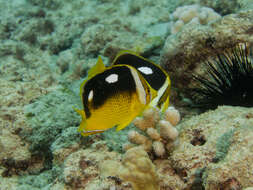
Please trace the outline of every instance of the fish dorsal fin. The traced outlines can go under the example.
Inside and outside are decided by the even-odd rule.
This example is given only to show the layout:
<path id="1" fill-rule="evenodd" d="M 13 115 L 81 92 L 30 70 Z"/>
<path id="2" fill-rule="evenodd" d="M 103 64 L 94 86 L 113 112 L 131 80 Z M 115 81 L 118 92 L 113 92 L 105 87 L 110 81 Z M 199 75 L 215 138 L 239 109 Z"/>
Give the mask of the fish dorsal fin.
<path id="1" fill-rule="evenodd" d="M 127 50 L 120 50 L 117 54 L 115 58 L 113 59 L 112 64 L 113 66 L 114 64 L 119 57 L 125 54 L 129 54 L 128 53 L 132 54 L 135 53 Z"/>
<path id="2" fill-rule="evenodd" d="M 103 72 L 106 68 L 101 57 L 99 55 L 97 62 L 88 72 L 88 79 L 89 79 L 98 74 L 99 73 Z"/>
<path id="3" fill-rule="evenodd" d="M 129 50 L 123 50 L 119 51 L 119 52 L 114 59 L 112 63 L 113 66 L 117 60 L 123 55 L 124 55 L 128 54 L 133 55 L 140 58 L 141 59 L 142 59 L 152 64 L 156 65 L 154 62 L 142 56 L 137 52 L 136 52 Z"/>

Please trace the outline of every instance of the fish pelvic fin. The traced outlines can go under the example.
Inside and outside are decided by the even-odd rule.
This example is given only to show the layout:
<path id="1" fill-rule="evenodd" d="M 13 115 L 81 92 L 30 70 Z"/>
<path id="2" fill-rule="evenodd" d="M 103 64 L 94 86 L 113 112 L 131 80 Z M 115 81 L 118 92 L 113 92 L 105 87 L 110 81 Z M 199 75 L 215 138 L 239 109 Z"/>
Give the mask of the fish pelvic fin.
<path id="1" fill-rule="evenodd" d="M 85 137 L 91 135 L 101 133 L 105 131 L 106 130 L 101 130 L 87 131 L 83 130 L 81 131 L 77 130 L 81 133 L 81 135 Z"/>

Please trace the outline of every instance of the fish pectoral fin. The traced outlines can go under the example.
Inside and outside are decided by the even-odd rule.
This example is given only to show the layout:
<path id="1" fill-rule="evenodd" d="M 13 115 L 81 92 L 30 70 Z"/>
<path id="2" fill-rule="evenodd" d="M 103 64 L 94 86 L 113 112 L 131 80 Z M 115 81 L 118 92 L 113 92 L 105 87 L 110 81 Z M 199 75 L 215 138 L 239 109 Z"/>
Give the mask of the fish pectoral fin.
<path id="1" fill-rule="evenodd" d="M 97 62 L 88 72 L 88 79 L 89 79 L 94 76 L 98 74 L 99 73 L 103 72 L 106 68 L 101 57 L 99 55 Z"/>

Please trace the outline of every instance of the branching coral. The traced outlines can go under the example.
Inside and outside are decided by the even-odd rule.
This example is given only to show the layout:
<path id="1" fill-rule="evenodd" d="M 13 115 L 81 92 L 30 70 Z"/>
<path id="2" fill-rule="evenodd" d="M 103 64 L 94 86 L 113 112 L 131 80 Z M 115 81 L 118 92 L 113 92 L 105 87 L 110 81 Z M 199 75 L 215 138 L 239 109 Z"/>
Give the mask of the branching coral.
<path id="1" fill-rule="evenodd" d="M 181 29 L 184 25 L 188 23 L 195 24 L 206 24 L 211 21 L 217 19 L 221 17 L 221 16 L 212 9 L 207 7 L 201 7 L 198 5 L 188 5 L 186 6 L 178 7 L 172 15 L 174 22 L 174 23 L 171 29 L 171 33 L 174 34 L 181 30 Z"/>
<path id="2" fill-rule="evenodd" d="M 166 154 L 166 148 L 169 152 L 173 146 L 176 139 L 177 139 L 178 133 L 177 129 L 175 127 L 180 119 L 180 115 L 178 111 L 173 107 L 169 107 L 163 115 L 157 108 L 153 108 L 146 110 L 143 114 L 143 118 L 139 117 L 133 122 L 135 126 L 145 133 L 145 136 L 136 131 L 130 131 L 128 135 L 129 140 L 132 144 L 126 144 L 123 149 L 127 150 L 135 144 L 140 145 L 144 148 L 145 151 L 150 152 L 154 152 L 155 156 L 160 157 L 164 157 Z"/>

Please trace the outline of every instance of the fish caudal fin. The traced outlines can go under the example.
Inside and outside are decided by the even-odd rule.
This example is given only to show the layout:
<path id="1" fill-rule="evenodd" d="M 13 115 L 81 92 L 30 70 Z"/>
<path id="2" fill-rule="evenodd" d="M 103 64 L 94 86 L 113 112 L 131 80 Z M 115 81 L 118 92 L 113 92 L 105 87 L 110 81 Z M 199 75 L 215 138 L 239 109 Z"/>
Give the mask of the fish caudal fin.
<path id="1" fill-rule="evenodd" d="M 82 110 L 77 109 L 73 107 L 76 112 L 81 115 L 82 119 L 82 123 L 81 121 L 80 125 L 78 129 L 78 132 L 82 132 L 84 129 L 86 125 L 86 117 L 84 111 Z"/>

